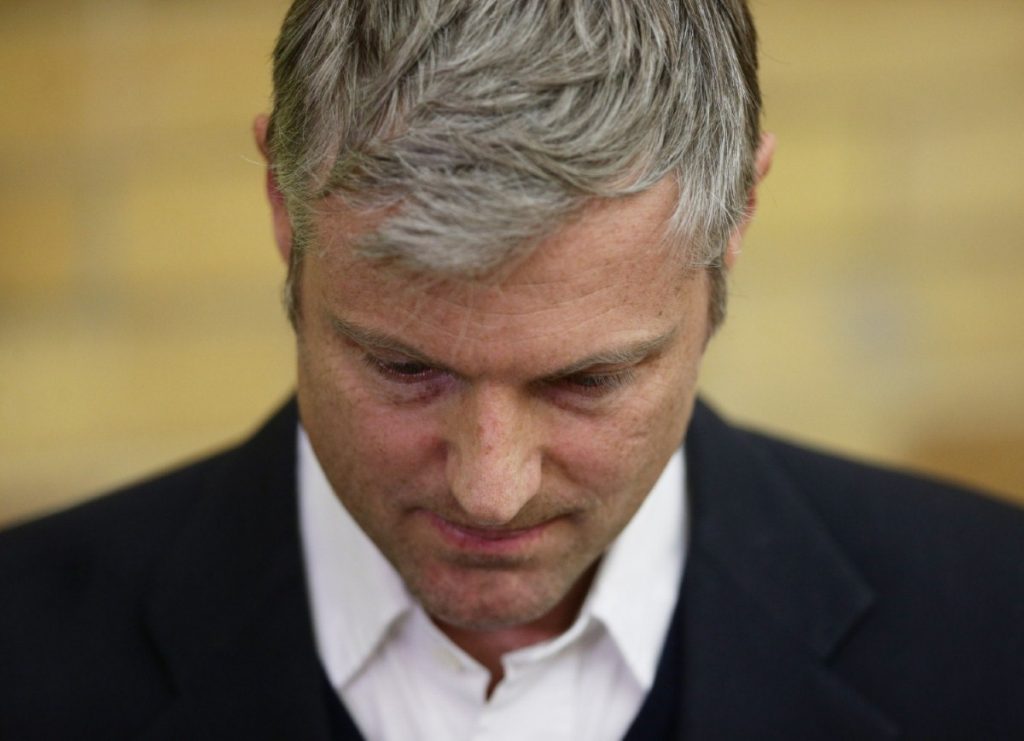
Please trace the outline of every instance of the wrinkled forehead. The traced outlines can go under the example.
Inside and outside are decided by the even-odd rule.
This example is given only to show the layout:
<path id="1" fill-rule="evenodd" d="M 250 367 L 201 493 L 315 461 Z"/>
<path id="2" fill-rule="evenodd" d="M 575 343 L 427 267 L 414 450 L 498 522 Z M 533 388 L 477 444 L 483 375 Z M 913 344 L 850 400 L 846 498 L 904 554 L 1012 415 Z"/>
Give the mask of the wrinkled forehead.
<path id="1" fill-rule="evenodd" d="M 540 349 L 553 354 L 586 352 L 595 342 L 632 341 L 665 332 L 696 295 L 695 315 L 704 316 L 707 296 L 702 283 L 691 280 L 693 274 L 663 240 L 666 220 L 672 209 L 673 187 L 657 187 L 637 196 L 593 205 L 554 231 L 522 258 L 484 276 L 466 276 L 419 272 L 362 257 L 351 246 L 361 229 L 373 229 L 373 219 L 344 219 L 338 212 L 318 225 L 320 246 L 310 257 L 312 274 L 306 284 L 332 318 L 423 344 L 422 351 L 443 355 L 454 345 L 484 354 L 499 346 Z"/>

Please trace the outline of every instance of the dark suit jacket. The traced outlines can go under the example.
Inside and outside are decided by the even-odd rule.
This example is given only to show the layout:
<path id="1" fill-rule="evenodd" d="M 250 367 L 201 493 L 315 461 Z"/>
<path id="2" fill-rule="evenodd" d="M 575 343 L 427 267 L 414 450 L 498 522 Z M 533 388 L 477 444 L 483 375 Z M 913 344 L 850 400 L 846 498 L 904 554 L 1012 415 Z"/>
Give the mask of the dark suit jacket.
<path id="1" fill-rule="evenodd" d="M 652 693 L 631 733 L 633 738 L 738 739 L 1024 739 L 1024 516 L 1020 511 L 943 486 L 830 458 L 731 427 L 699 405 L 686 440 L 693 531 L 681 596 Z M 1 739 L 330 739 L 330 712 L 312 636 L 298 538 L 295 493 L 295 406 L 290 403 L 244 445 L 138 486 L 5 533 L 0 539 L 0 735 Z"/>

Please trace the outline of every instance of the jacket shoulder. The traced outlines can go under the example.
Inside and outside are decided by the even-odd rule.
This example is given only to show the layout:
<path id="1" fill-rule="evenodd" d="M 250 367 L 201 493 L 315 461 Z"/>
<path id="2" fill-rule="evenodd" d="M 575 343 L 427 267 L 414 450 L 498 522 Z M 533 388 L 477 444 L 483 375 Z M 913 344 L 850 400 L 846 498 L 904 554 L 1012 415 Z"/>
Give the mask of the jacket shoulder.
<path id="1" fill-rule="evenodd" d="M 175 682 L 154 629 L 157 606 L 155 599 L 180 564 L 176 559 L 192 557 L 197 529 L 220 545 L 222 533 L 203 530 L 205 513 L 228 511 L 228 523 L 250 520 L 246 507 L 273 465 L 284 470 L 278 475 L 287 481 L 295 431 L 294 405 L 288 405 L 253 437 L 241 445 L 53 515 L 19 525 L 0 534 L 0 686 L 10 710 L 0 714 L 0 736 L 16 738 L 133 738 L 156 721 L 176 697 Z M 197 554 L 196 580 L 216 570 Z M 281 502 L 268 517 L 280 517 L 280 510 L 289 506 L 288 490 L 281 488 Z M 222 549 L 230 557 L 235 551 L 227 544 Z"/>
<path id="2" fill-rule="evenodd" d="M 781 466 L 804 494 L 808 502 L 838 535 L 845 535 L 845 540 L 853 541 L 858 533 L 864 539 L 863 546 L 882 547 L 887 537 L 896 540 L 901 551 L 912 552 L 929 544 L 957 543 L 961 551 L 976 552 L 979 557 L 1024 554 L 1024 508 L 996 495 L 926 475 L 867 463 L 820 451 L 756 432 L 742 432 L 744 436 L 775 464 Z"/>
<path id="3" fill-rule="evenodd" d="M 253 468 L 268 459 L 268 449 L 279 447 L 294 436 L 296 417 L 294 403 L 288 403 L 281 409 L 251 438 L 239 444 L 53 514 L 17 525 L 0 533 L 0 591 L 28 581 L 29 572 L 38 577 L 52 574 L 63 579 L 84 579 L 102 566 L 111 576 L 131 580 L 144 572 L 148 563 L 163 552 L 200 502 L 241 485 L 232 472 Z"/>
<path id="4" fill-rule="evenodd" d="M 852 571 L 871 592 L 871 602 L 828 655 L 828 664 L 862 694 L 909 729 L 917 729 L 915 737 L 969 737 L 977 730 L 988 737 L 1016 737 L 1024 724 L 1024 685 L 1020 669 L 1024 655 L 1024 509 L 992 495 L 929 477 L 856 461 L 755 432 L 730 428 L 732 445 L 751 453 L 762 471 L 772 471 L 814 518 Z M 789 568 L 800 569 L 798 562 L 787 562 Z"/>
<path id="5" fill-rule="evenodd" d="M 991 689 L 976 701 L 978 713 L 989 705 L 994 717 L 1002 717 L 1010 706 L 1024 697 L 1020 671 L 1024 648 L 1024 509 L 995 496 L 931 478 L 844 459 L 757 434 L 745 433 L 752 444 L 783 469 L 796 484 L 807 503 L 873 589 L 877 598 L 870 614 L 853 633 L 840 659 L 855 656 L 859 647 L 874 646 L 873 655 L 890 657 L 884 664 L 891 677 L 905 677 L 909 693 L 927 694 L 920 680 L 944 665 L 958 677 L 974 677 L 978 686 Z M 928 685 L 937 696 L 946 684 L 932 678 Z M 999 698 L 1010 695 L 1018 699 L 999 708 Z M 955 691 L 945 700 L 956 702 Z"/>
<path id="6" fill-rule="evenodd" d="M 126 576 L 142 570 L 151 556 L 158 553 L 187 515 L 228 453 L 222 453 L 111 492 L 59 512 L 17 525 L 0 534 L 0 588 L 6 593 L 12 582 L 29 584 L 29 580 L 49 572 L 64 579 L 83 578 L 102 563 Z"/>

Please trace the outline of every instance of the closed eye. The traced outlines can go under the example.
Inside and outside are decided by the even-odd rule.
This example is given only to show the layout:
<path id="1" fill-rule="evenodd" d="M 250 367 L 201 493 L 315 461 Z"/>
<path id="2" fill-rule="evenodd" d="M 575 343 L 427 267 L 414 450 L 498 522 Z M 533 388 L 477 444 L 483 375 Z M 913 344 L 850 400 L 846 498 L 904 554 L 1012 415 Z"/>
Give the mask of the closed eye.
<path id="1" fill-rule="evenodd" d="M 407 359 L 391 360 L 382 358 L 369 354 L 364 354 L 363 358 L 366 363 L 383 377 L 403 383 L 412 383 L 433 378 L 441 371 L 426 364 L 415 360 Z"/>
<path id="2" fill-rule="evenodd" d="M 587 396 L 597 397 L 611 392 L 629 383 L 635 376 L 633 369 L 625 369 L 612 372 L 604 372 L 576 373 L 556 379 L 552 382 L 557 386 Z"/>

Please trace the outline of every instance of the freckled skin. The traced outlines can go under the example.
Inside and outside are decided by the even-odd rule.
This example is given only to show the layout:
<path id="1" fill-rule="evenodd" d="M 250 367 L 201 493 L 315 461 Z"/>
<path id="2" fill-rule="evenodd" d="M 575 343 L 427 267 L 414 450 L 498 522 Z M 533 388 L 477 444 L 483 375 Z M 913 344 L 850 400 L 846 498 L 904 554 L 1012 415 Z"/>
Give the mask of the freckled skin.
<path id="1" fill-rule="evenodd" d="M 480 639 L 505 650 L 561 632 L 574 618 L 601 554 L 636 511 L 681 440 L 692 410 L 698 369 L 707 335 L 708 288 L 704 273 L 688 273 L 659 246 L 663 225 L 675 205 L 675 189 L 664 183 L 638 196 L 594 205 L 543 242 L 531 256 L 493 280 L 419 280 L 354 257 L 345 246 L 347 221 L 340 215 L 322 217 L 317 236 L 332 248 L 308 253 L 301 277 L 301 318 L 298 329 L 298 391 L 301 416 L 318 457 L 339 498 L 440 626 L 465 647 Z M 669 334 L 671 339 L 654 354 L 631 366 L 622 385 L 596 391 L 549 376 L 593 354 Z M 438 364 L 412 379 L 389 376 L 364 357 L 369 350 L 337 332 L 331 318 L 394 337 Z M 529 532 L 496 545 L 473 540 L 475 531 L 490 533 Z M 383 360 L 399 364 L 405 359 L 388 350 Z M 469 530 L 451 535 L 444 522 Z"/>

